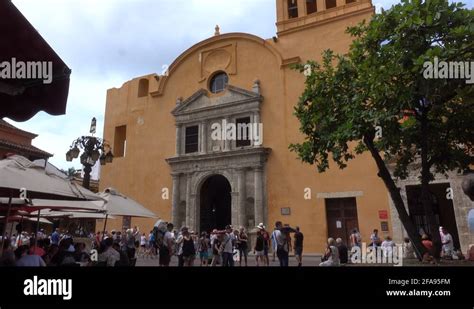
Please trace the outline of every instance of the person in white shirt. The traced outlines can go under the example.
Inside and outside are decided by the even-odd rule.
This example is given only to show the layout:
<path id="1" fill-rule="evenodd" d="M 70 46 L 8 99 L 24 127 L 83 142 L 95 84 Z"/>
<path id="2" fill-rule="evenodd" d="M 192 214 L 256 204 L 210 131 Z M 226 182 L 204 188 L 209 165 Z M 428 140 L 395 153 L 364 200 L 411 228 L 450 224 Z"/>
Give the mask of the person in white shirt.
<path id="1" fill-rule="evenodd" d="M 105 249 L 99 256 L 99 263 L 103 263 L 108 267 L 115 267 L 116 263 L 121 260 L 120 259 L 120 253 L 115 250 L 112 246 L 113 246 L 113 240 L 112 238 L 108 238 L 104 240 Z"/>
<path id="2" fill-rule="evenodd" d="M 233 253 L 233 244 L 234 238 L 233 231 L 232 227 L 230 225 L 226 226 L 226 234 L 223 240 L 221 245 L 222 249 L 222 266 L 227 267 L 225 266 L 232 267 L 234 266 Z"/>
<path id="3" fill-rule="evenodd" d="M 384 257 L 388 257 L 392 256 L 393 252 L 393 247 L 394 249 L 395 245 L 390 236 L 387 236 L 383 242 L 382 241 L 381 248 L 382 248 Z"/>
<path id="4" fill-rule="evenodd" d="M 277 256 L 279 260 L 280 264 L 280 267 L 288 267 L 289 265 L 289 246 L 288 239 L 289 235 L 285 234 L 287 233 L 282 232 L 283 226 L 282 222 L 279 221 L 275 223 L 276 230 L 275 228 L 274 235 L 276 240 L 277 246 Z"/>
<path id="5" fill-rule="evenodd" d="M 440 236 L 441 236 L 442 248 L 442 256 L 443 258 L 452 259 L 452 258 L 454 251 L 453 237 L 451 235 L 444 226 L 443 228 L 442 226 Z"/>
<path id="6" fill-rule="evenodd" d="M 147 239 L 145 233 L 143 233 L 140 237 L 140 245 L 139 254 L 137 255 L 145 256 L 147 243 Z"/>
<path id="7" fill-rule="evenodd" d="M 325 255 L 326 259 L 324 262 L 320 263 L 320 266 L 324 267 L 331 266 L 340 266 L 339 251 L 337 247 L 336 246 L 336 242 L 334 238 L 329 238 L 328 241 L 328 247 L 327 247 Z"/>
<path id="8" fill-rule="evenodd" d="M 168 223 L 167 226 L 167 230 L 164 235 L 163 238 L 163 244 L 160 249 L 159 254 L 159 262 L 160 266 L 168 267 L 170 263 L 171 259 L 172 254 L 173 256 L 174 250 L 174 241 L 173 236 L 171 232 L 172 231 L 174 227 L 172 223 Z"/>

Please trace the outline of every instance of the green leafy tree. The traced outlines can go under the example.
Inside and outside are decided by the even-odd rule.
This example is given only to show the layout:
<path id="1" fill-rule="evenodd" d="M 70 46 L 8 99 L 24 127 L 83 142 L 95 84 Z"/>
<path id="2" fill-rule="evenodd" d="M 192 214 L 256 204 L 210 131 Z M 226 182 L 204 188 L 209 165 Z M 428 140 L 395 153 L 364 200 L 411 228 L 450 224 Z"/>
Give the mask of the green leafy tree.
<path id="1" fill-rule="evenodd" d="M 72 178 L 76 175 L 77 171 L 74 167 L 69 167 L 67 171 L 63 169 L 61 169 L 61 173 L 62 172 L 69 177 Z"/>
<path id="2" fill-rule="evenodd" d="M 297 67 L 306 77 L 306 87 L 295 108 L 295 114 L 301 124 L 301 131 L 305 138 L 301 143 L 289 145 L 303 162 L 316 165 L 320 174 L 328 169 L 330 158 L 342 169 L 356 156 L 369 151 L 376 164 L 381 178 L 390 194 L 401 221 L 419 256 L 425 253 L 418 231 L 408 215 L 404 202 L 392 176 L 403 179 L 407 177 L 414 164 L 418 165 L 422 192 L 421 198 L 433 239 L 435 254 L 439 255 L 441 244 L 429 187 L 435 173 L 445 174 L 453 170 L 466 170 L 473 162 L 474 124 L 474 86 L 461 78 L 428 79 L 426 62 L 445 61 L 474 61 L 474 14 L 461 3 L 450 3 L 444 0 L 403 0 L 400 4 L 373 16 L 369 23 L 364 22 L 347 30 L 354 40 L 347 55 L 337 55 L 329 50 L 324 52 L 321 62 L 310 61 Z M 389 163 L 395 166 L 393 176 L 388 167 Z"/>

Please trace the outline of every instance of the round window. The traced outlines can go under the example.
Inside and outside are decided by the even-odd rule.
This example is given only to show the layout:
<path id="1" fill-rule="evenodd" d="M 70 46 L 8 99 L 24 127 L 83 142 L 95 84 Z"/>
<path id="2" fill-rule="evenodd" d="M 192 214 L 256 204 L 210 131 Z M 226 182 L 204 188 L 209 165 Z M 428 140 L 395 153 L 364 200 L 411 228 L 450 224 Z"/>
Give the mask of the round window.
<path id="1" fill-rule="evenodd" d="M 215 74 L 212 78 L 210 82 L 210 89 L 212 93 L 219 93 L 223 91 L 224 91 L 228 84 L 228 76 L 225 72 L 222 72 Z"/>

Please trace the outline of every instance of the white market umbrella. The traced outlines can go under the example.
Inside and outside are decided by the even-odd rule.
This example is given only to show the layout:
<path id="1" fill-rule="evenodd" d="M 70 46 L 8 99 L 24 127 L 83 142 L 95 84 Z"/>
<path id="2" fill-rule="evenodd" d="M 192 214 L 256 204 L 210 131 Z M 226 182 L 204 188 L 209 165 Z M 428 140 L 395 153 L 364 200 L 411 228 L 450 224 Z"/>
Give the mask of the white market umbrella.
<path id="1" fill-rule="evenodd" d="M 36 199 L 32 199 L 30 207 L 34 208 L 43 209 L 47 209 L 59 211 L 73 212 L 75 211 L 96 212 L 104 212 L 104 207 L 105 201 L 81 201 L 59 200 L 50 200 Z"/>
<path id="2" fill-rule="evenodd" d="M 79 186 L 68 179 L 62 178 L 55 174 L 49 173 L 43 167 L 39 166 L 22 156 L 14 155 L 0 161 L 0 197 L 9 197 L 8 207 L 5 219 L 6 221 L 10 216 L 13 198 L 24 198 L 28 199 L 37 198 L 42 198 L 58 200 L 101 200 L 101 198 L 94 193 L 84 188 Z M 3 253 L 3 241 L 0 249 L 0 253 Z M 6 223 L 2 235 L 5 235 Z M 26 196 L 19 196 L 21 192 Z M 37 219 L 39 220 L 39 210 Z"/>
<path id="3" fill-rule="evenodd" d="M 105 210 L 107 215 L 124 216 L 134 217 L 149 218 L 158 218 L 158 216 L 134 200 L 126 196 L 121 194 L 117 191 L 111 188 L 110 188 L 99 194 L 98 195 L 105 200 L 104 210 Z"/>
<path id="4" fill-rule="evenodd" d="M 14 155 L 0 161 L 0 197 L 8 197 L 12 191 L 15 198 L 20 197 L 20 189 L 26 189 L 26 198 L 40 198 L 86 200 L 101 200 L 96 194 L 80 186 L 69 180 L 52 173 L 48 173 L 43 167 L 39 166 L 22 156 Z"/>
<path id="5" fill-rule="evenodd" d="M 23 220 L 31 221 L 34 222 L 38 222 L 36 218 L 25 217 L 16 215 L 14 216 L 10 216 L 8 219 L 9 222 L 19 222 Z M 50 221 L 44 218 L 40 218 L 39 221 L 39 223 L 47 224 L 51 225 L 54 224 Z M 7 217 L 1 216 L 0 215 L 0 219 L 4 219 Z"/>
<path id="6" fill-rule="evenodd" d="M 61 211 L 47 210 L 45 211 L 41 211 L 40 217 L 43 218 L 59 218 L 82 219 L 105 219 L 107 214 L 103 213 L 95 213 L 84 211 Z M 38 215 L 38 212 L 33 212 L 35 213 L 31 213 L 32 216 Z M 115 217 L 111 216 L 108 217 L 115 220 Z"/>
<path id="7" fill-rule="evenodd" d="M 103 236 L 106 230 L 107 220 L 110 215 L 115 216 L 126 216 L 130 217 L 151 218 L 158 218 L 157 215 L 152 212 L 134 200 L 126 196 L 121 194 L 116 190 L 112 188 L 107 188 L 104 192 L 97 194 L 105 200 L 104 210 L 106 211 L 106 216 L 104 224 L 103 232 Z"/>

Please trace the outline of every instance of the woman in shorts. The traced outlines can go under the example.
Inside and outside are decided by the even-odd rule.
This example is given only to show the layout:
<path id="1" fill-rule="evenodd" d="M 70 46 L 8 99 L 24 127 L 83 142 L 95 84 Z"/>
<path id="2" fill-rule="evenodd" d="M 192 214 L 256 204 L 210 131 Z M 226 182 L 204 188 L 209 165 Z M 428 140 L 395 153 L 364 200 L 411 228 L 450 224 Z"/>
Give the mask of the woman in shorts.
<path id="1" fill-rule="evenodd" d="M 199 240 L 199 250 L 200 262 L 200 266 L 207 266 L 209 257 L 208 256 L 208 250 L 210 245 L 209 243 L 209 239 L 207 238 L 207 234 L 206 232 L 202 232 L 201 234 L 201 238 Z"/>
<path id="2" fill-rule="evenodd" d="M 265 257 L 264 246 L 265 239 L 264 238 L 261 231 L 257 231 L 257 235 L 256 242 L 254 248 L 254 253 L 256 256 L 257 267 L 261 266 L 260 265 L 260 263 L 261 261 L 263 265 L 265 264 L 264 257 Z"/>

